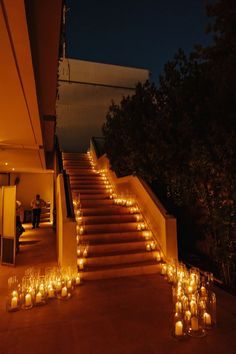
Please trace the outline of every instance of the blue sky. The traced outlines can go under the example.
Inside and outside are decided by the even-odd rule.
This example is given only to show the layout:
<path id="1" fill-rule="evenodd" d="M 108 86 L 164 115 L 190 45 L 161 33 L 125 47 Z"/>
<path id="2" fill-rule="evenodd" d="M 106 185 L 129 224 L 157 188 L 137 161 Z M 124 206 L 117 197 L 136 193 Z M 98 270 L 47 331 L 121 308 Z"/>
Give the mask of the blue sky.
<path id="1" fill-rule="evenodd" d="M 162 71 L 165 63 L 174 56 L 178 48 L 183 48 L 188 54 L 193 48 L 194 44 L 200 43 L 204 45 L 210 43 L 211 37 L 204 32 L 208 20 L 205 14 L 205 8 L 206 0 L 122 0 L 118 1 L 112 0 L 67 0 L 67 5 L 69 8 L 67 15 L 67 56 L 71 58 L 76 58 L 105 63 L 146 68 L 150 70 L 152 74 L 151 79 L 156 81 L 159 75 Z"/>

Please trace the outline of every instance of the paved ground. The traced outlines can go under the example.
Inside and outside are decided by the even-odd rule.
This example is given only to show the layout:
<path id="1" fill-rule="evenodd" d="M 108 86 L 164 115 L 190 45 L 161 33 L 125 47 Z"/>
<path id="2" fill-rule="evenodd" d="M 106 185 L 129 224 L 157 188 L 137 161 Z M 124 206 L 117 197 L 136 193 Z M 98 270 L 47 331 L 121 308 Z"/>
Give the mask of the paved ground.
<path id="1" fill-rule="evenodd" d="M 45 227 L 38 230 L 27 231 L 21 240 L 28 243 L 21 247 L 21 251 L 17 259 L 17 267 L 13 268 L 0 266 L 0 354 L 7 354 L 112 354 L 181 354 L 190 353 L 207 354 L 236 353 L 236 298 L 216 288 L 218 305 L 218 328 L 208 332 L 206 338 L 188 338 L 184 341 L 177 341 L 171 336 L 172 318 L 171 287 L 160 275 L 141 276 L 83 283 L 76 291 L 71 299 L 67 301 L 54 300 L 45 306 L 26 311 L 22 310 L 14 313 L 6 313 L 5 308 L 5 300 L 7 292 L 7 278 L 13 274 L 23 274 L 26 268 L 33 265 L 47 266 L 56 264 L 55 235 L 51 228 Z"/>

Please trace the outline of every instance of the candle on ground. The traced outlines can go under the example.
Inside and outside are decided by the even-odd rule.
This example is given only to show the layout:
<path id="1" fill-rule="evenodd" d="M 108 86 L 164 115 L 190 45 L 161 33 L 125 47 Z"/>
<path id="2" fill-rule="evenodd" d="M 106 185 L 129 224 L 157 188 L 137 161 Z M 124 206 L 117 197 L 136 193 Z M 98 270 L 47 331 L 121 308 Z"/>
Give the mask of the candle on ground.
<path id="1" fill-rule="evenodd" d="M 17 307 L 18 299 L 15 295 L 13 298 L 12 296 L 11 303 L 11 308 L 13 309 Z"/>
<path id="2" fill-rule="evenodd" d="M 27 293 L 25 297 L 25 306 L 31 306 L 32 304 L 32 299 L 31 294 Z"/>
<path id="3" fill-rule="evenodd" d="M 194 331 L 198 331 L 199 328 L 198 323 L 198 318 L 194 316 L 191 318 L 191 329 Z"/>
<path id="4" fill-rule="evenodd" d="M 183 325 L 182 321 L 177 321 L 175 324 L 175 335 L 178 336 L 182 336 L 183 334 Z"/>
<path id="5" fill-rule="evenodd" d="M 62 297 L 66 297 L 67 295 L 67 287 L 63 287 L 61 291 L 61 295 Z"/>
<path id="6" fill-rule="evenodd" d="M 42 295 L 40 291 L 36 294 L 36 303 L 40 303 L 42 300 Z"/>
<path id="7" fill-rule="evenodd" d="M 211 315 L 209 313 L 205 312 L 203 316 L 204 320 L 204 322 L 205 324 L 210 326 L 211 324 Z"/>

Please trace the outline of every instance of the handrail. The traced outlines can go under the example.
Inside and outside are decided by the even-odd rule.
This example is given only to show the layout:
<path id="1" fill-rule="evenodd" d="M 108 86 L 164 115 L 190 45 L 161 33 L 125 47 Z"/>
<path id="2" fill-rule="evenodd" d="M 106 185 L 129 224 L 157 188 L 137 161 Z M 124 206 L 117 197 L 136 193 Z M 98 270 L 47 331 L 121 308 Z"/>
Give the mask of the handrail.
<path id="1" fill-rule="evenodd" d="M 63 165 L 62 154 L 60 149 L 58 137 L 56 135 L 55 137 L 55 148 L 57 161 L 57 165 L 58 167 L 59 173 L 63 173 Z"/>
<path id="2" fill-rule="evenodd" d="M 70 218 L 74 218 L 74 211 L 72 197 L 70 185 L 69 175 L 68 174 L 67 175 L 65 170 L 63 170 L 63 179 L 64 183 L 65 197 L 66 201 L 67 217 Z"/>
<path id="3" fill-rule="evenodd" d="M 96 153 L 97 158 L 98 158 L 105 154 L 104 143 L 105 143 L 105 139 L 102 137 L 92 137 L 91 140 Z M 99 143 L 99 141 L 102 142 L 102 146 L 101 147 L 101 143 Z"/>

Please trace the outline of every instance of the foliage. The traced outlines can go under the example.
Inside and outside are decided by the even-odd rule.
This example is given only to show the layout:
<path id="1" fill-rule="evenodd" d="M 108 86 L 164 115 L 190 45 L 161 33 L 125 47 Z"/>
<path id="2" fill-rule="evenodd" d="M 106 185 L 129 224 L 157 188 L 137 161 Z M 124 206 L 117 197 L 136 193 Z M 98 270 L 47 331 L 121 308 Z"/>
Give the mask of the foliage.
<path id="1" fill-rule="evenodd" d="M 204 48 L 198 45 L 188 57 L 181 49 L 165 66 L 164 72 L 160 79 L 158 89 L 148 82 L 144 84 L 138 84 L 134 95 L 123 98 L 120 104 L 112 104 L 107 115 L 107 120 L 103 128 L 106 145 L 106 152 L 111 162 L 111 166 L 120 177 L 129 174 L 136 174 L 148 181 L 157 181 L 167 186 L 168 195 L 177 204 L 193 210 L 201 210 L 201 216 L 198 221 L 201 232 L 208 244 L 208 253 L 215 261 L 226 284 L 232 286 L 236 286 L 236 235 L 235 231 L 236 201 L 235 173 L 236 165 L 235 157 L 236 145 L 236 135 L 234 127 L 236 108 L 236 2 L 232 0 L 221 0 L 216 4 L 207 7 L 208 15 L 215 18 L 207 30 L 214 35 L 214 42 L 210 47 Z"/>

